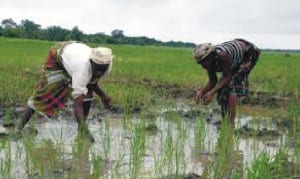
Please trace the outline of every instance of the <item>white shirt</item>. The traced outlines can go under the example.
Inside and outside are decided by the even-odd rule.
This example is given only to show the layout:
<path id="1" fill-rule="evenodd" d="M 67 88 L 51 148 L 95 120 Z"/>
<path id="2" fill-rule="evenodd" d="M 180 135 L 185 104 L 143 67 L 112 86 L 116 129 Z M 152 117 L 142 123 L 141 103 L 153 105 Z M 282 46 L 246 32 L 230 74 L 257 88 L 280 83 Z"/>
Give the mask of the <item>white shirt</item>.
<path id="1" fill-rule="evenodd" d="M 80 43 L 73 43 L 69 45 L 68 45 L 63 49 L 63 53 L 61 54 L 62 58 L 62 62 L 68 74 L 71 76 L 72 80 L 72 86 L 73 90 L 72 95 L 73 99 L 74 99 L 83 94 L 86 95 L 88 91 L 87 86 L 89 83 L 92 77 L 92 73 L 90 59 L 89 59 L 91 52 L 92 49 L 88 46 L 84 44 Z"/>

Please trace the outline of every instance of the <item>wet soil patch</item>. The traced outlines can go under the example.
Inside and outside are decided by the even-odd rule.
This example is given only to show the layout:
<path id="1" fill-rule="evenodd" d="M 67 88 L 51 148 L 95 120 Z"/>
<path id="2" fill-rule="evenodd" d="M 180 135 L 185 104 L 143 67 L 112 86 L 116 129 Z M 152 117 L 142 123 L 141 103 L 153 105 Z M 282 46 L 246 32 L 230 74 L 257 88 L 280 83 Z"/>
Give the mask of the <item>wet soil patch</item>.
<path id="1" fill-rule="evenodd" d="M 186 87 L 178 84 L 170 84 L 160 83 L 153 80 L 146 79 L 137 81 L 136 80 L 119 79 L 121 80 L 107 80 L 110 82 L 115 83 L 139 85 L 151 88 L 153 90 L 155 98 L 160 97 L 167 99 L 175 100 L 181 98 L 189 100 L 193 100 L 195 93 L 195 88 Z M 287 107 L 288 101 L 292 99 L 300 102 L 300 99 L 295 99 L 295 97 L 291 95 L 284 96 L 280 96 L 267 92 L 255 92 L 251 91 L 248 97 L 239 98 L 239 103 L 245 105 L 255 106 L 272 107 Z M 2 119 L 4 127 L 14 127 L 14 121 L 8 119 L 15 119 L 20 117 L 24 110 L 24 106 L 17 104 L 11 107 L 8 107 L 0 104 L 0 120 Z M 147 107 L 147 105 L 144 105 L 142 101 L 137 101 L 133 104 L 131 104 L 124 109 L 123 107 L 116 105 L 110 109 L 110 113 L 117 114 L 126 112 L 136 114 L 134 113 L 139 113 Z M 199 115 L 200 111 L 188 111 L 190 112 L 183 111 L 179 111 L 180 115 L 187 118 L 194 118 Z M 289 126 L 290 124 L 284 122 L 287 120 L 281 120 L 277 122 L 284 126 Z"/>
<path id="2" fill-rule="evenodd" d="M 243 126 L 240 128 L 235 130 L 235 133 L 240 136 L 244 137 L 248 137 L 265 138 L 263 139 L 270 138 L 277 138 L 282 135 L 281 134 L 278 130 L 263 128 L 261 129 L 257 129 L 251 128 L 247 126 Z"/>
<path id="3" fill-rule="evenodd" d="M 182 175 L 177 176 L 179 175 L 170 175 L 162 177 L 161 179 L 169 179 L 174 178 L 189 179 L 199 179 L 202 177 L 200 175 L 193 173 L 188 173 L 190 174 Z"/>
<path id="4" fill-rule="evenodd" d="M 148 87 L 152 89 L 160 95 L 167 97 L 175 98 L 179 98 L 192 99 L 194 98 L 197 87 L 187 87 L 177 84 L 169 84 L 158 82 L 157 82 L 153 80 L 146 79 L 137 81 L 138 80 L 131 80 L 121 79 L 119 80 L 109 80 L 109 82 L 117 83 L 126 84 L 130 83 L 131 84 L 139 85 Z M 264 106 L 275 107 L 286 106 L 291 99 L 300 101 L 300 99 L 295 99 L 295 98 L 292 94 L 288 94 L 285 96 L 279 96 L 276 94 L 264 91 L 250 91 L 249 96 L 241 98 L 240 98 L 239 102 L 242 104 L 255 105 L 260 105 Z"/>
<path id="5" fill-rule="evenodd" d="M 241 104 L 256 105 L 272 107 L 275 107 L 286 106 L 290 100 L 295 98 L 291 95 L 285 96 L 278 96 L 278 95 L 267 92 L 259 91 L 250 91 L 249 96 L 241 98 L 240 97 L 240 102 Z"/>

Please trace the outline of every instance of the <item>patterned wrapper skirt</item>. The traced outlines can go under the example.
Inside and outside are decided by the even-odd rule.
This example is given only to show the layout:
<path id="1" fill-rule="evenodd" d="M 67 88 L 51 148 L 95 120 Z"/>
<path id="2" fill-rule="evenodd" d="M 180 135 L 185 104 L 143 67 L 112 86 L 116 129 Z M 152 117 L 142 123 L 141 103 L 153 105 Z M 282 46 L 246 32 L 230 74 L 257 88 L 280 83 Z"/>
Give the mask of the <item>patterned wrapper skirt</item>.
<path id="1" fill-rule="evenodd" d="M 71 79 L 68 75 L 62 64 L 60 55 L 63 51 L 63 47 L 73 42 L 60 42 L 51 47 L 49 51 L 48 56 L 42 70 L 42 73 L 36 85 L 35 86 L 33 95 L 30 98 L 28 102 L 29 107 L 42 114 L 50 118 L 58 116 L 59 109 L 64 107 L 67 101 L 71 96 L 72 88 L 70 87 Z"/>
<path id="2" fill-rule="evenodd" d="M 232 94 L 236 95 L 237 97 L 246 96 L 248 95 L 249 91 L 249 85 L 248 78 L 249 74 L 255 65 L 257 61 L 260 54 L 260 49 L 259 49 L 254 45 L 250 43 L 249 44 L 249 49 L 245 52 L 244 57 L 242 61 L 237 70 L 235 70 L 234 74 L 229 84 L 226 86 L 220 89 L 217 93 L 217 99 L 218 103 L 221 107 L 223 115 L 227 110 L 228 106 L 229 95 Z"/>

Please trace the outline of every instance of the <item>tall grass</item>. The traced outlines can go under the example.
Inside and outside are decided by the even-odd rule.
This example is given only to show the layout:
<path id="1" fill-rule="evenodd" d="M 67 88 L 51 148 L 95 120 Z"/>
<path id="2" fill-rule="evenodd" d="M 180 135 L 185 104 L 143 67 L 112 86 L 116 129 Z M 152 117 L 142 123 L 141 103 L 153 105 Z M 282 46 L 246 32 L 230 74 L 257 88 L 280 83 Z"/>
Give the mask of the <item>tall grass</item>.
<path id="1" fill-rule="evenodd" d="M 291 56 L 287 56 L 283 53 L 269 52 L 263 52 L 257 64 L 253 70 L 250 75 L 250 84 L 252 89 L 259 91 L 267 91 L 279 95 L 293 95 L 299 97 L 300 82 L 300 78 L 297 76 L 300 72 L 298 68 L 300 64 L 300 54 L 296 53 L 291 54 Z"/>
<path id="2" fill-rule="evenodd" d="M 160 92 L 160 85 L 170 85 L 189 88 L 196 88 L 204 85 L 208 79 L 206 73 L 192 58 L 192 49 L 186 48 L 177 48 L 117 45 L 109 45 L 116 57 L 111 75 L 107 78 L 100 81 L 100 85 L 113 99 L 114 103 L 121 106 L 123 110 L 122 122 L 123 138 L 129 141 L 130 152 L 128 162 L 128 174 L 133 178 L 142 178 L 144 173 L 143 166 L 145 154 L 147 150 L 147 136 L 145 128 L 146 115 L 137 120 L 133 110 L 137 107 L 146 108 L 159 102 L 157 108 L 171 108 L 169 102 L 157 95 L 154 91 Z M 39 71 L 44 62 L 48 49 L 55 42 L 50 42 L 4 38 L 0 38 L 0 91 L 0 105 L 10 106 L 19 103 L 23 104 L 32 93 L 32 89 L 39 75 Z M 293 54 L 288 57 L 280 53 L 264 52 L 250 76 L 251 91 L 267 91 L 279 96 L 292 96 L 296 102 L 290 102 L 286 108 L 293 131 L 291 135 L 296 145 L 291 162 L 297 166 L 290 172 L 298 175 L 300 166 L 299 135 L 299 95 L 300 83 L 299 72 L 300 54 Z M 168 124 L 157 134 L 160 138 L 160 146 L 159 153 L 154 153 L 155 177 L 159 178 L 163 176 L 174 178 L 180 178 L 186 171 L 187 164 L 185 150 L 188 133 L 192 130 L 195 138 L 193 150 L 200 151 L 205 148 L 206 129 L 204 122 L 204 114 L 200 115 L 192 129 L 187 128 L 181 115 L 174 111 L 164 116 Z M 215 178 L 238 178 L 244 176 L 251 178 L 276 177 L 285 176 L 281 165 L 285 164 L 287 155 L 284 150 L 280 151 L 275 158 L 270 158 L 268 154 L 258 154 L 253 164 L 247 169 L 247 173 L 242 174 L 234 164 L 236 157 L 236 144 L 234 132 L 228 121 L 224 120 L 219 130 L 218 142 L 215 151 L 216 155 L 212 156 L 213 160 L 207 168 L 205 176 Z M 89 171 L 82 171 L 90 162 L 91 153 L 92 172 L 96 178 L 102 177 L 101 165 L 111 157 L 112 143 L 111 132 L 109 123 L 105 122 L 99 130 L 102 141 L 101 147 L 102 155 L 90 151 L 90 144 L 79 139 L 72 147 L 72 163 L 68 178 L 83 177 L 91 177 Z M 36 144 L 32 138 L 24 137 L 24 143 L 26 156 L 25 163 L 29 177 L 37 175 L 41 178 L 47 177 L 47 171 L 56 169 L 60 160 L 64 161 L 63 150 L 61 142 L 44 141 L 41 145 Z M 9 143 L 3 143 L 0 147 L 4 147 L 8 155 L 1 163 L 1 176 L 11 178 L 11 149 Z M 122 167 L 125 154 L 121 151 L 111 175 L 117 178 L 123 175 Z M 10 118 L 11 113 L 7 112 L 5 118 Z M 159 115 L 155 113 L 155 118 Z M 130 138 L 126 138 L 128 134 Z"/>
<path id="3" fill-rule="evenodd" d="M 41 41 L 22 40 L 18 39 L 0 38 L 0 45 L 1 49 L 0 54 L 0 83 L 2 84 L 0 88 L 1 91 L 0 100 L 2 104 L 8 104 L 23 103 L 27 97 L 31 94 L 35 82 L 38 76 L 40 67 L 41 67 L 47 54 L 47 50 L 52 43 Z"/>
<path id="4" fill-rule="evenodd" d="M 176 48 L 144 46 L 116 45 L 109 45 L 113 50 L 115 56 L 112 74 L 103 83 L 108 92 L 112 89 L 112 96 L 118 96 L 117 101 L 125 93 L 130 90 L 130 86 L 125 85 L 122 90 L 117 90 L 125 83 L 117 84 L 112 83 L 112 81 L 121 81 L 128 83 L 146 81 L 150 84 L 177 84 L 181 86 L 196 88 L 204 85 L 208 79 L 206 73 L 195 61 L 192 57 L 192 49 L 188 48 Z M 33 88 L 45 59 L 48 49 L 56 42 L 51 42 L 4 38 L 0 38 L 0 80 L 1 86 L 0 103 L 9 105 L 17 103 L 24 103 L 31 94 Z M 300 65 L 300 54 L 295 53 L 288 57 L 280 53 L 263 52 L 256 66 L 250 75 L 251 86 L 251 90 L 268 91 L 281 95 L 291 94 L 299 97 L 300 82 L 298 66 Z M 97 44 L 91 44 L 93 47 Z"/>

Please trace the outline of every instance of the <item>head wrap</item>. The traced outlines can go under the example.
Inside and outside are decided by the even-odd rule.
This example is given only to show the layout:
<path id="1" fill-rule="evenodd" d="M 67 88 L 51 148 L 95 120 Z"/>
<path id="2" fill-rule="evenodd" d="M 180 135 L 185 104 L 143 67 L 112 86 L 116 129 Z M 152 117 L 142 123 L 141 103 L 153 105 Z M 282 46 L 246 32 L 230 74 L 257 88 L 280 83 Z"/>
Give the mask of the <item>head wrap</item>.
<path id="1" fill-rule="evenodd" d="M 110 72 L 112 68 L 112 63 L 113 57 L 112 50 L 110 48 L 102 47 L 95 47 L 97 48 L 92 48 L 90 58 L 94 63 L 98 64 L 109 65 L 108 69 L 103 76 L 107 76 Z"/>
<path id="2" fill-rule="evenodd" d="M 90 54 L 90 59 L 97 64 L 111 64 L 112 62 L 113 57 L 112 52 L 113 51 L 109 48 L 103 47 L 98 47 L 96 48 L 92 48 L 91 55 Z"/>
<path id="3" fill-rule="evenodd" d="M 203 43 L 198 45 L 197 45 L 194 50 L 193 53 L 194 58 L 197 59 L 198 62 L 202 61 L 204 59 L 214 50 L 214 45 L 213 47 L 211 43 Z"/>

